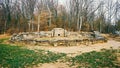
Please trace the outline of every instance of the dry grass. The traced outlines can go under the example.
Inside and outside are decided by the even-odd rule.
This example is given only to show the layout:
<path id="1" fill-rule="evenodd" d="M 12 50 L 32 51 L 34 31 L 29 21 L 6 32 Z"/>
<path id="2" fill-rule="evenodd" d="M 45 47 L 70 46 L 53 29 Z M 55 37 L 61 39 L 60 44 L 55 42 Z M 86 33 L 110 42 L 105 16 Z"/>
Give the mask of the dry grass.
<path id="1" fill-rule="evenodd" d="M 11 36 L 8 34 L 2 34 L 1 36 L 0 34 L 0 39 L 5 38 L 9 38 Z"/>

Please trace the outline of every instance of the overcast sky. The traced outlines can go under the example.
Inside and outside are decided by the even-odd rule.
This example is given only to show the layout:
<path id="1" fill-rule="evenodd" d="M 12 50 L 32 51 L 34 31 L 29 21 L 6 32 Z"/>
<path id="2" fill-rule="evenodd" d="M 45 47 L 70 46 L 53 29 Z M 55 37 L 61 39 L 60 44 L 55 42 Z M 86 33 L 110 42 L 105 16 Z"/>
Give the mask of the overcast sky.
<path id="1" fill-rule="evenodd" d="M 0 0 L 0 4 L 1 3 L 3 2 Z"/>
<path id="2" fill-rule="evenodd" d="M 61 4 L 65 4 L 66 0 L 59 0 L 60 5 Z"/>

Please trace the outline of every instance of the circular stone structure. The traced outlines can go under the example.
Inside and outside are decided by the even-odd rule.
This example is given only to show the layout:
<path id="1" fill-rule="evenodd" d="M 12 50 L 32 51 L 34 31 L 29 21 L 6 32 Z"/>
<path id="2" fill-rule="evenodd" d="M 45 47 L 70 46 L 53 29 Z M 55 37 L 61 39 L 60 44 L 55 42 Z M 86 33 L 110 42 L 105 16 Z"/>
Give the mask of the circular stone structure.
<path id="1" fill-rule="evenodd" d="M 10 39 L 10 41 L 15 42 L 21 42 L 30 43 L 28 44 L 32 43 L 40 45 L 48 45 L 59 46 L 63 45 L 64 46 L 73 46 L 83 44 L 87 45 L 91 44 L 100 43 L 107 42 L 106 38 L 102 36 L 101 35 L 98 31 L 90 32 L 71 32 L 66 30 L 62 28 L 54 28 L 53 30 L 49 31 L 33 32 L 25 32 L 17 34 L 13 34 Z"/>

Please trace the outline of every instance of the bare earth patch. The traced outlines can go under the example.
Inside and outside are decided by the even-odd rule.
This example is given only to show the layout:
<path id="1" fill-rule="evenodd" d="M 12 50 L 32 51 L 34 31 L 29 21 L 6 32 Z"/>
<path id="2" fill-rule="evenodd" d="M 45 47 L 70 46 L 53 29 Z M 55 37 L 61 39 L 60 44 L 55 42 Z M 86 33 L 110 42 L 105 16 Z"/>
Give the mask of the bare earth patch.
<path id="1" fill-rule="evenodd" d="M 9 38 L 11 36 L 7 34 L 2 34 L 1 36 L 0 34 L 0 39 L 5 38 Z"/>
<path id="2" fill-rule="evenodd" d="M 41 49 L 48 50 L 53 52 L 62 53 L 66 53 L 67 55 L 67 56 L 71 57 L 75 57 L 77 55 L 87 52 L 96 51 L 100 51 L 102 49 L 110 49 L 111 48 L 116 49 L 120 48 L 120 42 L 119 42 L 112 40 L 108 40 L 108 42 L 107 43 L 103 43 L 97 44 L 86 46 L 87 45 L 73 46 L 68 47 L 64 46 L 60 46 L 56 47 L 50 46 L 29 46 L 26 48 L 33 49 Z M 34 68 L 72 68 L 70 67 L 65 63 L 64 63 L 60 62 L 62 63 L 59 62 L 55 63 L 49 63 L 43 64 L 37 67 Z M 71 67 L 74 68 L 76 67 Z"/>
<path id="3" fill-rule="evenodd" d="M 51 46 L 27 46 L 27 48 L 32 49 L 39 49 L 48 50 L 54 52 L 62 53 L 66 53 L 68 56 L 73 57 L 79 54 L 81 54 L 87 52 L 96 51 L 100 51 L 102 49 L 108 49 L 112 48 L 116 49 L 120 47 L 120 42 L 114 41 L 115 40 L 110 40 L 106 43 L 101 43 L 87 46 L 86 45 L 74 46 L 67 47 L 65 46 L 59 46 L 55 47 Z"/>
<path id="4" fill-rule="evenodd" d="M 33 67 L 36 68 L 71 68 L 69 66 L 64 63 L 60 63 L 59 62 L 55 63 L 46 63 L 41 65 L 37 67 Z"/>

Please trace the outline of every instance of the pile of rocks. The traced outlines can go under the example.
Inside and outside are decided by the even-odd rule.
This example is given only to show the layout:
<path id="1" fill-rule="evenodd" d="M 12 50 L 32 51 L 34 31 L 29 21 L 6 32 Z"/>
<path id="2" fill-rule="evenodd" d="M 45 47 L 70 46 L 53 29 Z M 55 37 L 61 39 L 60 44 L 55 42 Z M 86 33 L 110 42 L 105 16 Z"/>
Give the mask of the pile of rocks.
<path id="1" fill-rule="evenodd" d="M 25 33 L 24 31 L 23 33 L 15 34 L 12 35 L 10 39 L 12 41 L 19 41 L 30 40 L 35 38 L 38 37 L 39 34 L 35 32 L 32 33 L 28 32 Z"/>

